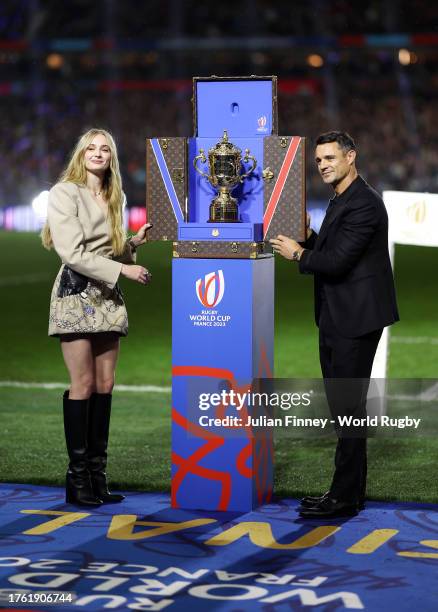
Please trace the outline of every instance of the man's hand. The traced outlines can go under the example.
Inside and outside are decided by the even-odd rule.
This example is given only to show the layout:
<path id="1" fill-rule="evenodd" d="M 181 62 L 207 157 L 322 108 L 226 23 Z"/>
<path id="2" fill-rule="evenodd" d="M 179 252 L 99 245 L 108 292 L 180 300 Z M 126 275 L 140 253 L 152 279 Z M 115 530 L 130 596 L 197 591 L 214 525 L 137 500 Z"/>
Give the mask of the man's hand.
<path id="1" fill-rule="evenodd" d="M 134 246 L 136 248 L 144 244 L 147 240 L 146 234 L 148 230 L 152 227 L 152 224 L 148 223 L 146 223 L 139 229 L 136 235 L 131 237 L 130 241 Z"/>
<path id="2" fill-rule="evenodd" d="M 274 252 L 278 253 L 284 257 L 289 260 L 293 260 L 293 253 L 298 252 L 300 257 L 304 249 L 300 245 L 300 244 L 293 239 L 282 235 L 278 235 L 277 238 L 271 239 L 270 242 L 272 244 Z"/>

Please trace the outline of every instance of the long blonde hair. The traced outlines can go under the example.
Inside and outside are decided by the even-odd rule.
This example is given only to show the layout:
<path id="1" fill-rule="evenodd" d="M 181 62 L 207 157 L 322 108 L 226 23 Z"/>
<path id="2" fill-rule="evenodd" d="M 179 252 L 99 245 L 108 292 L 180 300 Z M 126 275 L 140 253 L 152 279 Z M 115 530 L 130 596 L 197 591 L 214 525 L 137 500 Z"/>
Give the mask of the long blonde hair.
<path id="1" fill-rule="evenodd" d="M 126 238 L 123 222 L 123 206 L 124 196 L 122 190 L 122 183 L 115 141 L 108 131 L 101 129 L 93 128 L 84 133 L 79 139 L 74 149 L 69 162 L 59 178 L 59 182 L 71 182 L 81 185 L 86 185 L 87 172 L 84 161 L 84 153 L 94 137 L 100 134 L 106 138 L 111 154 L 110 163 L 103 180 L 102 190 L 105 198 L 108 203 L 108 213 L 112 236 L 111 234 L 112 249 L 115 255 L 119 255 L 123 252 Z M 53 247 L 53 241 L 47 220 L 41 234 L 42 245 L 49 250 Z"/>

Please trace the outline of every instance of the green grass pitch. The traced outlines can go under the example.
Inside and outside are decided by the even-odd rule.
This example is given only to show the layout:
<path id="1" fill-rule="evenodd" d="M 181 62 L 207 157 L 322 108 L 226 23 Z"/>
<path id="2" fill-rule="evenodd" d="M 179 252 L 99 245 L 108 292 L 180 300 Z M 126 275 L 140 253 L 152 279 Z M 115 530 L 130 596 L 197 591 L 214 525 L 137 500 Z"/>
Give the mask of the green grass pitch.
<path id="1" fill-rule="evenodd" d="M 58 256 L 41 248 L 37 235 L 0 232 L 0 283 L 3 325 L 0 358 L 0 381 L 67 382 L 58 340 L 47 337 L 47 321 L 50 290 L 59 266 Z M 0 481 L 62 485 L 66 461 L 62 429 L 60 390 L 0 388 Z M 151 286 L 145 287 L 122 280 L 130 321 L 130 336 L 123 340 L 117 372 L 117 384 L 170 386 L 171 346 L 171 243 L 151 243 L 141 249 L 138 262 L 147 265 L 153 276 Z M 437 280 L 438 248 L 396 247 L 395 273 L 401 321 L 391 328 L 389 378 L 438 378 L 438 285 Z M 110 475 L 115 486 L 140 490 L 170 490 L 170 393 L 150 393 L 116 392 L 115 396 L 110 449 Z M 293 263 L 278 259 L 276 263 L 275 375 L 280 378 L 303 378 L 320 377 L 317 349 L 317 331 L 313 319 L 313 283 L 310 277 L 299 275 Z M 372 498 L 438 502 L 435 479 L 438 444 L 434 435 L 425 438 L 405 437 L 370 439 L 369 444 L 370 469 L 368 495 Z M 317 439 L 279 436 L 276 445 L 275 491 L 279 495 L 292 496 L 323 491 L 329 485 L 334 442 L 332 437 Z M 429 409 L 436 412 L 436 402 L 432 402 Z"/>

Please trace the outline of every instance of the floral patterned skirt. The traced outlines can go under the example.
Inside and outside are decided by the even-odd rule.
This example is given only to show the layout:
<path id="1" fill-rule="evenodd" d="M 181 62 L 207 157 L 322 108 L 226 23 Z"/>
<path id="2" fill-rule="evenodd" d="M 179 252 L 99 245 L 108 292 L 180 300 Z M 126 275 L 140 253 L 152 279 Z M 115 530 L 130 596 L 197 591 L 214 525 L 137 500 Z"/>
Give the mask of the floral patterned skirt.
<path id="1" fill-rule="evenodd" d="M 128 317 L 122 293 L 118 285 L 110 289 L 106 283 L 89 278 L 86 286 L 80 293 L 60 296 L 60 287 L 61 277 L 64 266 L 62 266 L 55 280 L 51 294 L 48 335 L 58 337 L 65 334 L 83 334 L 109 332 L 113 332 L 125 337 L 128 332 Z"/>

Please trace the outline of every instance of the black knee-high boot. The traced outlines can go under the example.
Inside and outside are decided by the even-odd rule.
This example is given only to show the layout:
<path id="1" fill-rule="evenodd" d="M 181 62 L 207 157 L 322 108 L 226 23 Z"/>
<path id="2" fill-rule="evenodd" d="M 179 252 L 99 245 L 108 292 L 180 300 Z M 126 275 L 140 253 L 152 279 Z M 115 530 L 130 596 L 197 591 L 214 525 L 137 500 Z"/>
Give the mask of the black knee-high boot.
<path id="1" fill-rule="evenodd" d="M 90 398 L 89 403 L 88 442 L 88 467 L 90 474 L 94 494 L 105 503 L 112 503 L 121 502 L 125 496 L 118 494 L 112 494 L 108 489 L 106 474 L 107 456 L 112 396 L 111 394 L 105 394 L 93 393 Z"/>
<path id="2" fill-rule="evenodd" d="M 90 506 L 98 506 L 103 503 L 93 492 L 90 476 L 87 464 L 87 422 L 88 400 L 74 400 L 69 398 L 69 391 L 65 391 L 63 398 L 64 427 L 66 443 L 69 459 L 69 465 L 66 477 L 66 502 L 74 504 Z"/>

